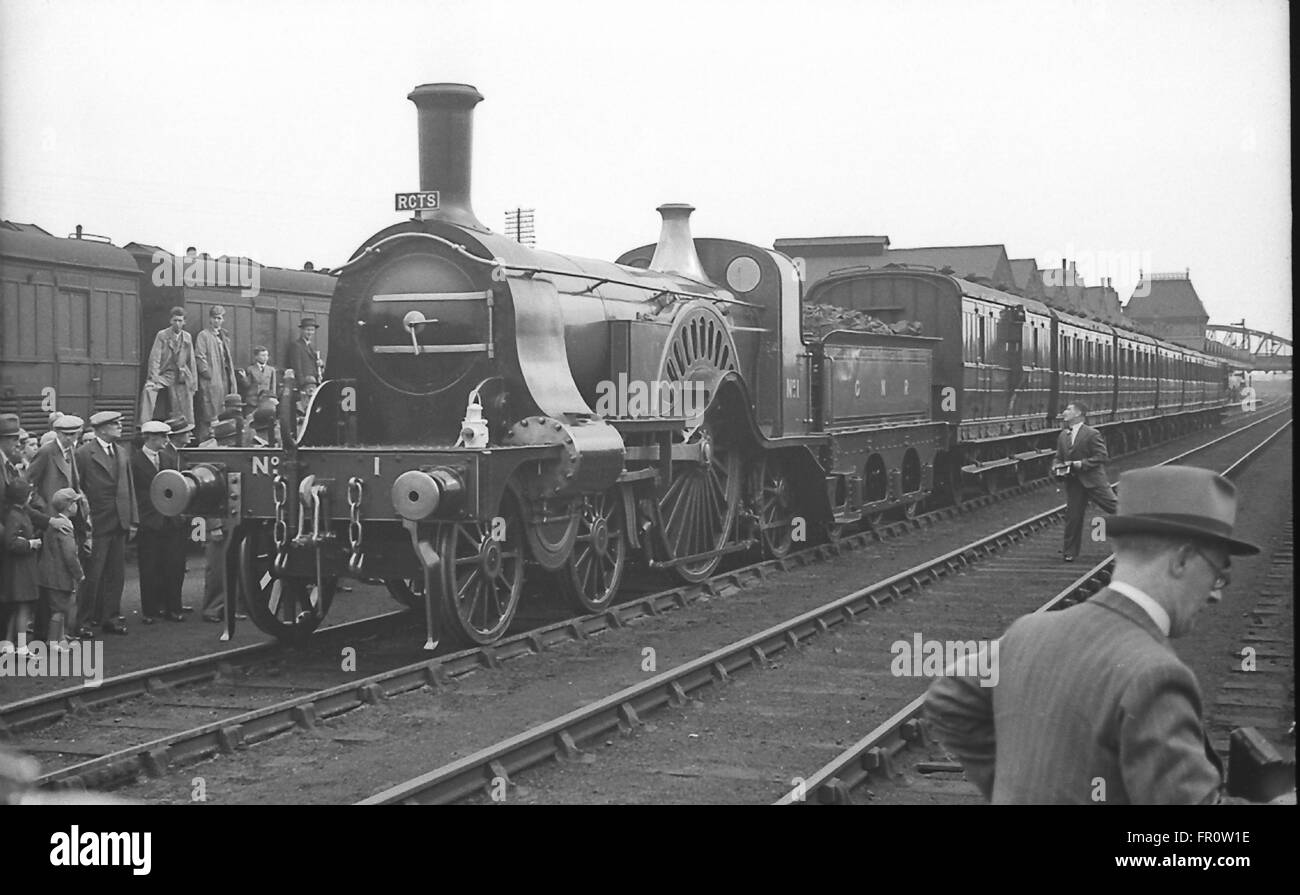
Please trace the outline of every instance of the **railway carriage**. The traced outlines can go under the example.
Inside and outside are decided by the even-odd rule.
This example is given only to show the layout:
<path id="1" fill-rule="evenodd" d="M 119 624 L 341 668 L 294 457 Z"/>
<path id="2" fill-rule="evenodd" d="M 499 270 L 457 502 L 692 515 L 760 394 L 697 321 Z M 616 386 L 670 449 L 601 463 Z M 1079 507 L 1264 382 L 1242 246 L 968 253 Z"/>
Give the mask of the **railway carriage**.
<path id="1" fill-rule="evenodd" d="M 18 413 L 24 427 L 41 433 L 48 427 L 48 413 L 59 410 L 89 418 L 91 410 L 118 410 L 129 420 L 134 420 L 140 349 L 139 313 L 141 272 L 127 252 L 107 242 L 91 239 L 57 238 L 37 227 L 4 222 L 0 229 L 0 412 Z"/>
<path id="2" fill-rule="evenodd" d="M 226 328 L 232 335 L 237 367 L 251 363 L 251 348 L 260 343 L 271 349 L 272 363 L 278 366 L 302 316 L 316 316 L 321 327 L 317 338 L 322 345 L 328 337 L 328 312 L 335 279 L 327 274 L 258 265 L 257 295 L 246 295 L 236 278 L 209 276 L 216 265 L 253 264 L 246 259 L 210 259 L 203 254 L 181 259 L 155 246 L 133 242 L 119 248 L 105 238 L 77 232 L 75 237 L 59 238 L 36 226 L 0 221 L 0 412 L 18 413 L 24 427 L 43 432 L 52 410 L 88 417 L 96 410 L 114 410 L 122 413 L 128 430 L 138 425 L 139 396 L 147 376 L 148 355 L 156 333 L 167 326 L 171 307 L 184 306 L 192 333 L 206 325 L 208 308 L 219 303 L 227 308 Z M 183 278 L 180 272 L 192 267 L 196 274 Z"/>

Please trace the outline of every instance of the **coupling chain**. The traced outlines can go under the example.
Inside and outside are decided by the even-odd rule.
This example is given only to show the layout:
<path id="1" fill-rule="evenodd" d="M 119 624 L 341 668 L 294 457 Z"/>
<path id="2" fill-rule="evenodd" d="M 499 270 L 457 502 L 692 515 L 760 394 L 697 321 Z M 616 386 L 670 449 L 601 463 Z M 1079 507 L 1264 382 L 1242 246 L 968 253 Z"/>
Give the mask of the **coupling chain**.
<path id="1" fill-rule="evenodd" d="M 288 494 L 287 484 L 282 475 L 277 474 L 273 481 L 273 495 L 275 510 L 275 519 L 273 529 L 273 538 L 276 550 L 274 565 L 276 569 L 283 570 L 287 565 L 287 554 L 288 538 L 286 505 Z"/>
<path id="2" fill-rule="evenodd" d="M 349 509 L 348 535 L 351 552 L 349 559 L 349 568 L 354 575 L 359 575 L 364 562 L 363 544 L 364 538 L 364 532 L 362 524 L 361 507 L 364 491 L 364 483 L 361 478 L 354 476 L 349 479 L 347 486 L 347 498 Z"/>

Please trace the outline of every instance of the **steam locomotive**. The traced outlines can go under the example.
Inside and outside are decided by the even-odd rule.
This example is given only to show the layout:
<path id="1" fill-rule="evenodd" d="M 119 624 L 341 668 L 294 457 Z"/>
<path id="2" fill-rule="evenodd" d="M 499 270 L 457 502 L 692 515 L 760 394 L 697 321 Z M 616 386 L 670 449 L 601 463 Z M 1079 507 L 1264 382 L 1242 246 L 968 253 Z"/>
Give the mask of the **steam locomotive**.
<path id="1" fill-rule="evenodd" d="M 328 368 L 299 433 L 281 448 L 186 449 L 184 470 L 158 473 L 151 495 L 162 512 L 226 517 L 228 581 L 238 581 L 257 627 L 286 641 L 308 637 L 326 615 L 342 577 L 383 581 L 396 600 L 424 611 L 429 642 L 492 643 L 511 626 L 527 578 L 582 611 L 599 611 L 614 601 L 633 557 L 691 582 L 708 577 L 728 555 L 753 549 L 778 558 L 800 540 L 893 510 L 912 512 L 926 499 L 1005 468 L 979 452 L 1029 468 L 1054 436 L 1058 381 L 1054 360 L 988 388 L 1017 404 L 976 433 L 964 427 L 963 414 L 980 402 L 980 381 L 963 380 L 962 344 L 951 328 L 972 286 L 932 272 L 869 271 L 817 285 L 827 298 L 901 322 L 909 314 L 924 324 L 804 336 L 802 283 L 789 257 L 739 240 L 692 238 L 688 205 L 664 204 L 658 243 L 634 248 L 612 263 L 531 249 L 485 228 L 470 206 L 472 113 L 483 97 L 468 84 L 428 84 L 409 94 L 418 112 L 421 201 L 414 217 L 372 235 L 339 270 L 331 305 Z M 1022 300 L 985 295 L 977 300 L 1018 310 L 1021 321 L 1037 321 Z M 282 428 L 290 431 L 292 400 L 283 400 Z"/>

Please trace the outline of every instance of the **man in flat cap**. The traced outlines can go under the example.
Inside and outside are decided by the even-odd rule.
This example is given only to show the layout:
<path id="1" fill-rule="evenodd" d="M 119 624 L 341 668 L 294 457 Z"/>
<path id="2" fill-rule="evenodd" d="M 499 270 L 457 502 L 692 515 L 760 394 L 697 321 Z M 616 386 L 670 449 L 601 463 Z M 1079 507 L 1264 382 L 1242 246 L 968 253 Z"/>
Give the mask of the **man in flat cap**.
<path id="1" fill-rule="evenodd" d="M 21 457 L 21 440 L 22 430 L 19 418 L 15 413 L 0 414 L 0 493 L 10 482 L 17 481 L 30 482 L 26 472 L 19 469 L 17 464 Z M 53 519 L 40 504 L 27 509 L 38 534 L 51 524 L 55 524 L 61 530 L 69 532 L 73 530 L 68 520 L 57 517 Z"/>
<path id="2" fill-rule="evenodd" d="M 148 377 L 143 390 L 139 418 L 143 420 L 151 420 L 161 415 L 161 409 L 173 416 L 178 415 L 194 421 L 194 395 L 199 383 L 197 372 L 195 348 L 190 334 L 185 331 L 186 311 L 180 306 L 170 309 L 170 325 L 157 333 L 148 360 Z M 158 398 L 165 395 L 164 407 L 159 407 Z"/>
<path id="3" fill-rule="evenodd" d="M 300 336 L 290 344 L 286 368 L 294 370 L 295 380 L 300 384 L 304 383 L 309 375 L 318 382 L 323 380 L 324 359 L 313 343 L 318 327 L 314 317 L 303 317 L 299 323 Z"/>
<path id="4" fill-rule="evenodd" d="M 163 515 L 152 503 L 150 491 L 154 476 L 163 469 L 178 469 L 179 465 L 165 448 L 171 430 L 165 422 L 149 421 L 140 426 L 144 441 L 141 449 L 133 453 L 131 463 L 140 521 L 137 540 L 142 622 L 147 625 L 152 624 L 160 617 L 175 622 L 183 621 L 180 590 L 174 586 L 174 568 L 167 553 L 175 550 L 175 530 L 184 526 L 183 520 Z"/>
<path id="5" fill-rule="evenodd" d="M 936 680 L 927 694 L 926 713 L 939 740 L 962 763 L 970 780 L 994 803 L 1197 804 L 1219 801 L 1223 770 L 1203 731 L 1201 694 L 1194 674 L 1176 655 L 1169 641 L 1192 631 L 1197 614 L 1228 585 L 1230 556 L 1258 554 L 1259 548 L 1232 537 L 1238 499 L 1232 482 L 1210 470 L 1170 466 L 1135 470 L 1120 476 L 1118 515 L 1107 518 L 1107 532 L 1116 552 L 1111 584 L 1085 602 L 1060 611 L 1031 614 L 1014 622 L 998 643 L 998 676 L 994 686 L 982 686 L 978 678 L 953 675 Z"/>
<path id="6" fill-rule="evenodd" d="M 27 479 L 37 492 L 32 505 L 53 516 L 52 502 L 54 494 L 64 488 L 80 492 L 82 479 L 75 453 L 78 440 L 84 427 L 84 421 L 76 415 L 61 415 L 53 424 L 54 439 L 41 446 L 27 470 Z M 88 519 L 89 507 L 84 495 L 79 495 L 79 511 L 73 517 L 72 524 L 78 546 L 83 558 L 88 556 L 92 543 Z"/>
<path id="7" fill-rule="evenodd" d="M 199 381 L 197 426 L 199 440 L 203 441 L 222 411 L 225 396 L 237 391 L 236 375 L 229 338 L 222 327 L 225 315 L 225 307 L 215 304 L 208 311 L 208 326 L 195 337 L 195 356 Z"/>
<path id="8" fill-rule="evenodd" d="M 78 594 L 78 629 L 85 636 L 93 636 L 93 626 L 98 625 L 104 632 L 124 635 L 128 632 L 121 614 L 121 597 L 124 586 L 126 542 L 138 526 L 138 514 L 129 447 L 119 441 L 122 429 L 120 412 L 102 411 L 91 416 L 94 437 L 80 446 L 74 454 L 82 479 L 82 488 L 89 503 L 93 545 L 89 560 L 84 569 L 86 577 Z"/>

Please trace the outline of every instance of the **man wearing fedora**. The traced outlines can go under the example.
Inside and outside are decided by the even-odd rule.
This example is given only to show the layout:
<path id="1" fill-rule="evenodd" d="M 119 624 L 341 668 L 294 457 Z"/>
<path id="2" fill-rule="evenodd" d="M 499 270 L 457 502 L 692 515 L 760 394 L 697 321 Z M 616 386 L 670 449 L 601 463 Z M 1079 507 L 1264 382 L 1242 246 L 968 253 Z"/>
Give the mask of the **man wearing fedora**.
<path id="1" fill-rule="evenodd" d="M 85 637 L 93 634 L 93 625 L 98 625 L 106 632 L 124 635 L 128 632 L 121 616 L 121 598 L 124 586 L 126 542 L 138 526 L 138 514 L 129 447 L 119 442 L 121 434 L 121 413 L 102 410 L 90 417 L 95 436 L 80 446 L 75 453 L 76 464 L 82 477 L 83 490 L 89 503 L 93 545 L 89 560 L 85 565 L 85 577 L 77 598 L 79 620 L 78 629 Z"/>
<path id="2" fill-rule="evenodd" d="M 295 380 L 301 385 L 309 375 L 318 382 L 323 379 L 324 359 L 313 343 L 318 327 L 315 319 L 311 317 L 303 317 L 299 323 L 300 336 L 290 345 L 286 367 L 294 371 Z"/>
<path id="3" fill-rule="evenodd" d="M 978 677 L 949 676 L 936 680 L 928 691 L 925 710 L 937 738 L 962 764 L 969 779 L 994 803 L 1193 804 L 1219 801 L 1223 770 L 1203 731 L 1201 694 L 1194 674 L 1176 655 L 1169 641 L 1193 630 L 1197 614 L 1228 585 L 1230 556 L 1258 554 L 1260 548 L 1232 537 L 1238 497 L 1231 481 L 1207 469 L 1172 466 L 1135 470 L 1121 475 L 1118 514 L 1107 519 L 1107 534 L 1116 552 L 1111 584 L 1087 601 L 1063 610 L 1026 615 L 1013 623 L 999 642 L 997 684 L 983 687 Z"/>
<path id="4" fill-rule="evenodd" d="M 1071 562 L 1079 555 L 1087 505 L 1089 500 L 1107 514 L 1115 513 L 1116 501 L 1105 468 L 1108 455 L 1104 439 L 1100 432 L 1086 424 L 1087 405 L 1077 402 L 1068 405 L 1062 415 L 1062 431 L 1059 437 L 1053 469 L 1058 478 L 1065 479 L 1067 499 L 1063 552 L 1065 562 Z"/>

